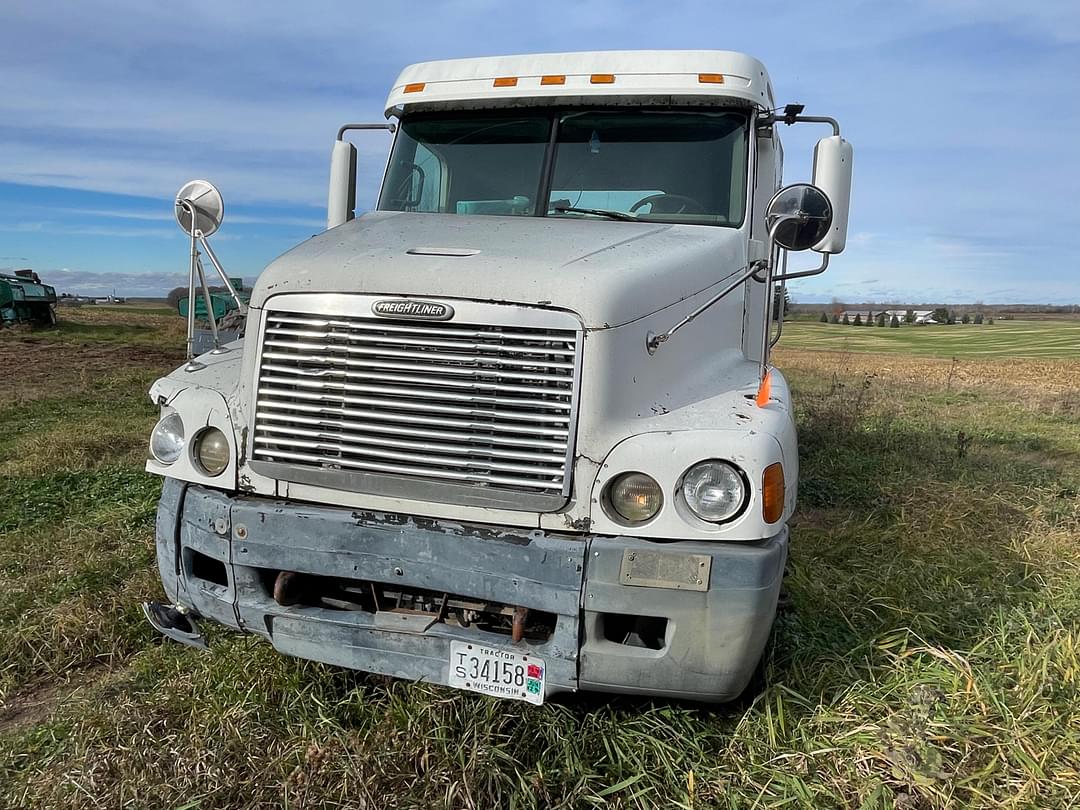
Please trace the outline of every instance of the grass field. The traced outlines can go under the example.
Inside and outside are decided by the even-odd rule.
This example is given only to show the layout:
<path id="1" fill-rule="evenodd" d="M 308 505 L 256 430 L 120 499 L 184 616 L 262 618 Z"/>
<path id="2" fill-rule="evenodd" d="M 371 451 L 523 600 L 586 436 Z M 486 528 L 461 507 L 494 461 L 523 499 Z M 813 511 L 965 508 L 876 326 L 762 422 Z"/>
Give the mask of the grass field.
<path id="1" fill-rule="evenodd" d="M 161 594 L 153 561 L 153 518 L 159 482 L 141 471 L 145 439 L 156 415 L 144 393 L 153 378 L 181 360 L 182 322 L 151 313 L 71 311 L 59 332 L 0 336 L 0 547 L 0 807 L 546 808 L 559 807 L 1064 808 L 1080 804 L 1080 357 L 1031 361 L 904 348 L 939 331 L 833 328 L 809 324 L 792 329 L 776 358 L 797 390 L 802 459 L 800 498 L 784 598 L 761 691 L 739 704 L 710 709 L 670 702 L 580 697 L 533 708 L 431 686 L 390 681 L 279 656 L 265 643 L 215 630 L 209 655 L 162 640 L 141 618 L 138 600 Z M 841 354 L 802 349 L 835 333 Z M 983 328 L 996 340 L 1026 326 L 1019 322 Z M 874 340 L 889 341 L 890 355 L 863 352 Z"/>
<path id="2" fill-rule="evenodd" d="M 783 345 L 814 350 L 911 354 L 939 357 L 984 358 L 1027 357 L 1034 358 L 1080 358 L 1080 320 L 1033 320 L 997 321 L 992 324 L 970 324 L 887 327 L 861 327 L 827 324 L 811 321 L 802 320 L 785 323 Z"/>

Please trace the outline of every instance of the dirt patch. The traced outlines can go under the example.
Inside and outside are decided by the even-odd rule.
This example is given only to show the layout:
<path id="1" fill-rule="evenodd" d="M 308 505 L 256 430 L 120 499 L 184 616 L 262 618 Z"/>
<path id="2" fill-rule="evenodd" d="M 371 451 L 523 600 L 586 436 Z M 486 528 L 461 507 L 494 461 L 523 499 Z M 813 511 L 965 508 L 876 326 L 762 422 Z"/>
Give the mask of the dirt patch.
<path id="1" fill-rule="evenodd" d="M 23 402 L 64 393 L 93 384 L 96 379 L 119 370 L 138 369 L 157 369 L 163 374 L 182 364 L 184 355 L 182 346 L 161 348 L 143 346 L 84 343 L 59 343 L 30 339 L 14 334 L 0 335 L 0 378 L 6 382 L 0 389 L 0 403 Z"/>
<path id="2" fill-rule="evenodd" d="M 39 682 L 27 686 L 11 695 L 8 699 L 0 704 L 0 735 L 7 734 L 19 728 L 35 725 L 45 719 L 60 701 L 59 696 L 65 692 L 69 694 L 73 689 L 62 684 Z"/>
<path id="3" fill-rule="evenodd" d="M 39 679 L 27 684 L 8 695 L 6 699 L 0 701 L 0 736 L 41 723 L 52 715 L 54 711 L 77 693 L 86 689 L 100 687 L 117 676 L 104 665 L 92 665 L 75 671 L 72 675 L 61 681 Z"/>

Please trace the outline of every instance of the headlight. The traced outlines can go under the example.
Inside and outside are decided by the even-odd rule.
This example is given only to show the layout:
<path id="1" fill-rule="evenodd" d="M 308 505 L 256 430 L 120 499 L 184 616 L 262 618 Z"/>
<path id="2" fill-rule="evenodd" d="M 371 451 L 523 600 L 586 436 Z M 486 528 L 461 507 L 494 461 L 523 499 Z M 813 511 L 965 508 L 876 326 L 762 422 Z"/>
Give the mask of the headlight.
<path id="1" fill-rule="evenodd" d="M 171 464 L 179 458 L 185 445 L 184 428 L 183 423 L 179 415 L 174 412 L 160 419 L 153 429 L 150 442 L 150 450 L 155 459 L 164 464 Z"/>
<path id="2" fill-rule="evenodd" d="M 193 442 L 192 455 L 201 471 L 211 476 L 220 475 L 228 466 L 231 453 L 228 441 L 224 433 L 216 428 L 210 427 L 197 434 Z"/>
<path id="3" fill-rule="evenodd" d="M 662 492 L 657 482 L 647 475 L 637 472 L 631 472 L 620 475 L 608 486 L 607 499 L 612 510 L 620 517 L 629 523 L 640 523 L 650 519 L 659 511 L 663 502 Z"/>
<path id="4" fill-rule="evenodd" d="M 690 468 L 683 477 L 682 492 L 684 500 L 694 514 L 705 521 L 719 523 L 732 519 L 744 508 L 747 495 L 747 490 L 742 473 L 733 465 L 723 461 L 711 460 L 699 463 Z"/>

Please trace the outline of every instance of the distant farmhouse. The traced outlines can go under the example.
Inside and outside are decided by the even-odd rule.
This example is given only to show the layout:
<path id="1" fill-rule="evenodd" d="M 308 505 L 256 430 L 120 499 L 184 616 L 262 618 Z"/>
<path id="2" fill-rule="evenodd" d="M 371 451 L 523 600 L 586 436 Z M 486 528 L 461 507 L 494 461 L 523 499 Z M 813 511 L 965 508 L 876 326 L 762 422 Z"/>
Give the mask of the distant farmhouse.
<path id="1" fill-rule="evenodd" d="M 844 310 L 839 316 L 840 321 L 845 318 L 853 322 L 858 315 L 860 322 L 865 323 L 868 319 L 876 320 L 883 312 L 888 322 L 895 316 L 901 324 L 906 323 L 908 310 L 892 309 L 885 310 Z M 930 324 L 939 323 L 933 317 L 933 310 L 912 310 L 915 324 Z"/>

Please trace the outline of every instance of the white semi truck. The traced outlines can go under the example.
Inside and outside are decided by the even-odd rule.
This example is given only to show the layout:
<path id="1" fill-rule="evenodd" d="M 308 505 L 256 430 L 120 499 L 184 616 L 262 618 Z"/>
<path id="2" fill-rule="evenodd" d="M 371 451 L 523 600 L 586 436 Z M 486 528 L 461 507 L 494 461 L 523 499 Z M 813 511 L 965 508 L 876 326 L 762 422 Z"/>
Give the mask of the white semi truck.
<path id="1" fill-rule="evenodd" d="M 820 272 L 845 243 L 852 154 L 834 119 L 804 115 L 797 104 L 778 109 L 764 65 L 747 55 L 722 51 L 639 51 L 531 55 L 430 62 L 405 68 L 386 99 L 387 124 L 342 126 L 332 153 L 327 229 L 270 263 L 252 290 L 245 338 L 193 359 L 151 387 L 162 416 L 152 433 L 147 470 L 164 477 L 155 537 L 166 601 L 144 604 L 150 622 L 171 638 L 204 647 L 200 619 L 263 636 L 283 654 L 538 703 L 558 692 L 589 690 L 724 701 L 742 693 L 762 655 L 776 613 L 798 483 L 796 432 L 789 387 L 767 357 L 779 330 L 772 301 L 788 279 Z M 395 135 L 375 210 L 355 218 L 356 150 L 345 138 L 352 129 L 387 128 Z M 220 223 L 221 199 L 209 184 L 195 182 L 177 196 L 178 218 L 191 236 L 193 297 L 204 251 L 223 274 L 206 238 Z M 814 151 L 814 182 L 781 188 L 780 123 L 831 125 Z M 817 267 L 788 269 L 787 251 L 816 250 Z"/>

